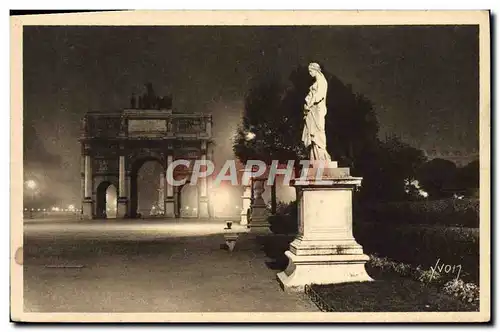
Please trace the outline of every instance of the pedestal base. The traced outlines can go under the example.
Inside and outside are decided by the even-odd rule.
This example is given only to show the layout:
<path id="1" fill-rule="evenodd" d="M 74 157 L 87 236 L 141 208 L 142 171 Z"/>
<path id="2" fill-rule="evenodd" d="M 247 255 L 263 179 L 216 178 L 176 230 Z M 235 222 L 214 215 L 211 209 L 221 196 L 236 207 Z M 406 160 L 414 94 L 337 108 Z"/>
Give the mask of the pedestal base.
<path id="1" fill-rule="evenodd" d="M 128 210 L 128 199 L 126 198 L 118 198 L 117 203 L 117 212 L 116 217 L 119 218 L 126 218 L 128 214 L 127 212 Z"/>
<path id="2" fill-rule="evenodd" d="M 201 198 L 199 204 L 198 217 L 201 218 L 208 218 L 210 217 L 209 212 L 208 198 Z"/>
<path id="3" fill-rule="evenodd" d="M 175 203 L 173 199 L 169 200 L 166 200 L 165 203 L 165 217 L 168 218 L 175 218 Z"/>
<path id="4" fill-rule="evenodd" d="M 296 255 L 289 251 L 285 251 L 285 255 L 289 258 L 289 263 L 285 271 L 278 273 L 277 278 L 283 290 L 289 292 L 304 292 L 305 285 L 314 284 L 333 284 L 349 282 L 355 282 L 372 281 L 372 278 L 366 273 L 365 264 L 370 258 L 366 255 L 362 254 L 354 255 L 323 255 L 301 256 Z"/>
<path id="5" fill-rule="evenodd" d="M 251 233 L 264 234 L 271 234 L 271 232 L 269 224 L 265 223 L 261 223 L 263 224 L 252 224 L 249 228 Z"/>
<path id="6" fill-rule="evenodd" d="M 261 206 L 256 206 L 252 207 L 251 212 L 251 217 L 250 222 L 248 226 L 251 232 L 266 233 L 270 233 L 270 225 L 268 220 L 269 214 L 265 205 Z"/>
<path id="7" fill-rule="evenodd" d="M 92 219 L 93 217 L 93 204 L 92 199 L 89 198 L 84 200 L 82 204 L 82 219 Z"/>
<path id="8" fill-rule="evenodd" d="M 248 217 L 247 213 L 244 213 L 240 214 L 240 225 L 245 226 L 249 225 L 248 224 Z"/>

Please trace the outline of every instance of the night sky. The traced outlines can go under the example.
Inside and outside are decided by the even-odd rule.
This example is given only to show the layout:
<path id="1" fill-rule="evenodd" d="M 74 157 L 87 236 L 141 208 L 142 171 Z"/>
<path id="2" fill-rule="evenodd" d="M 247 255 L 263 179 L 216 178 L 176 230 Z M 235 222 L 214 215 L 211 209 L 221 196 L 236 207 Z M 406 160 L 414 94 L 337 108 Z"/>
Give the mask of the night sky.
<path id="1" fill-rule="evenodd" d="M 232 157 L 230 138 L 242 114 L 244 97 L 252 83 L 276 74 L 285 80 L 295 67 L 314 61 L 322 63 L 326 70 L 352 86 L 353 90 L 363 94 L 374 103 L 381 128 L 380 135 L 396 134 L 416 148 L 469 151 L 478 149 L 478 97 L 478 28 L 473 26 L 356 27 L 342 26 L 318 27 L 24 27 L 24 170 L 26 178 L 35 177 L 39 183 L 41 192 L 52 192 L 50 196 L 60 204 L 78 203 L 80 199 L 80 146 L 77 140 L 80 133 L 80 120 L 87 111 L 115 111 L 128 107 L 131 94 L 142 94 L 144 84 L 151 81 L 158 95 L 172 93 L 174 112 L 211 112 L 214 118 L 215 152 L 216 163 Z"/>

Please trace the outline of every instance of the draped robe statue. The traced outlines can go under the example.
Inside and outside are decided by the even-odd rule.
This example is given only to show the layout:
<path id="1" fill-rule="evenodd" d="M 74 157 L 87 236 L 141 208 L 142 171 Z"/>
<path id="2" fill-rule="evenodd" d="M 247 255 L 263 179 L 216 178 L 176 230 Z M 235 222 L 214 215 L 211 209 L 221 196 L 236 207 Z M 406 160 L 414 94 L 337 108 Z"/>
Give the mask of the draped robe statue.
<path id="1" fill-rule="evenodd" d="M 302 136 L 302 140 L 309 153 L 309 158 L 311 161 L 318 160 L 331 161 L 331 158 L 326 149 L 325 118 L 327 112 L 326 99 L 328 85 L 326 79 L 322 73 L 319 65 L 315 63 L 311 63 L 309 66 L 309 72 L 312 77 L 315 78 L 315 82 L 310 87 L 309 92 L 305 99 L 304 110 L 304 127 Z"/>

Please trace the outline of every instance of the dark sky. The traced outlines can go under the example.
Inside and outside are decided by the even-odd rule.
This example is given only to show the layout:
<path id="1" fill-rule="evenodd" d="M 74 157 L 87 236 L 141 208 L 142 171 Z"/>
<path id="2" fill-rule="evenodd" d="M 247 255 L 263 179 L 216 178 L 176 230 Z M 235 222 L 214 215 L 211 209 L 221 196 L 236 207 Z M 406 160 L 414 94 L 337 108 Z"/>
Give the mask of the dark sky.
<path id="1" fill-rule="evenodd" d="M 112 111 L 127 107 L 131 93 L 142 94 L 144 82 L 152 82 L 158 95 L 172 93 L 175 112 L 212 112 L 214 119 L 214 130 L 217 146 L 215 158 L 221 160 L 232 158 L 229 138 L 238 123 L 243 107 L 243 98 L 253 81 L 263 79 L 269 74 L 278 75 L 285 80 L 295 67 L 314 61 L 322 63 L 328 71 L 352 86 L 354 91 L 363 94 L 374 102 L 381 129 L 379 134 L 394 133 L 418 148 L 470 151 L 478 148 L 478 28 L 473 26 L 422 26 L 404 27 L 336 26 L 317 27 L 24 27 L 24 118 L 25 174 L 37 178 L 43 190 L 49 189 L 61 203 L 78 201 L 80 196 L 80 147 L 78 141 L 81 117 L 88 111 Z"/>

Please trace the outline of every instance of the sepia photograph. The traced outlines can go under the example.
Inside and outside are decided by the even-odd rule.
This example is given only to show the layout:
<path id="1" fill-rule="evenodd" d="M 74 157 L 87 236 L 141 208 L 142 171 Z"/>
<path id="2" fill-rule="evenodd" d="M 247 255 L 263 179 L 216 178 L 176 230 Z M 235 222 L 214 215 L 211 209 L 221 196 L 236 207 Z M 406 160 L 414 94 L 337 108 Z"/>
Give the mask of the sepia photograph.
<path id="1" fill-rule="evenodd" d="M 320 11 L 261 12 L 257 11 L 127 11 L 119 12 L 11 16 L 11 320 L 25 322 L 488 322 L 491 314 L 490 219 L 490 17 L 489 11 Z"/>

